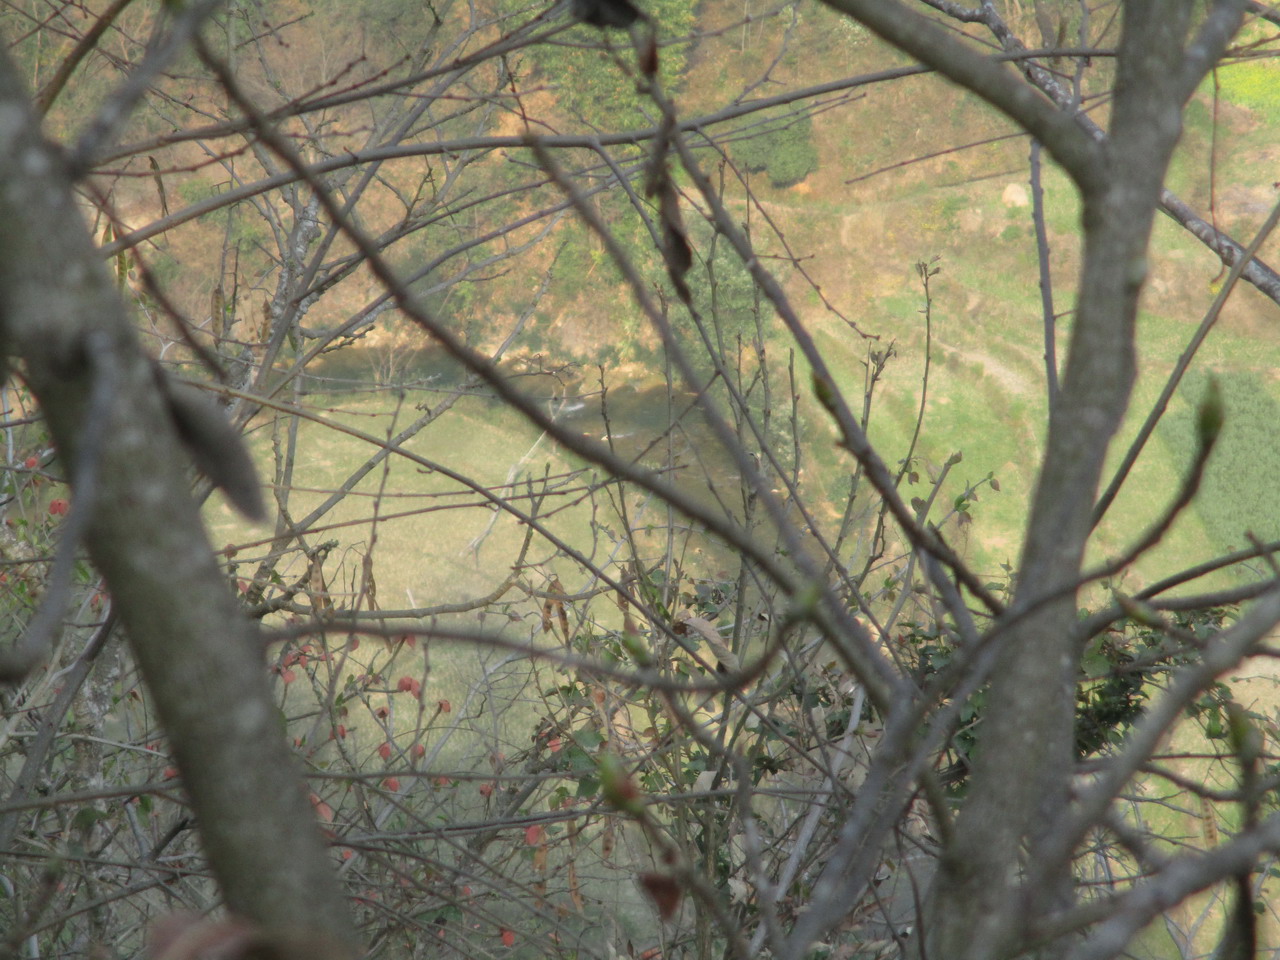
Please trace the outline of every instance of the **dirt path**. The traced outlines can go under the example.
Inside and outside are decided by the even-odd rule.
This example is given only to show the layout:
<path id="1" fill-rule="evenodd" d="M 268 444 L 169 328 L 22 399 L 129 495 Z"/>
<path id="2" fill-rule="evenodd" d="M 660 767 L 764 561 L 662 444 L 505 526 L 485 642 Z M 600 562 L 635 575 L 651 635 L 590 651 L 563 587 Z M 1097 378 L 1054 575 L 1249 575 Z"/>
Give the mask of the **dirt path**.
<path id="1" fill-rule="evenodd" d="M 945 348 L 963 359 L 981 363 L 986 374 L 994 379 L 1009 393 L 1019 397 L 1032 398 L 1043 390 L 1043 381 L 1016 369 L 1012 366 L 989 353 L 958 346 L 943 340 L 942 344 Z"/>

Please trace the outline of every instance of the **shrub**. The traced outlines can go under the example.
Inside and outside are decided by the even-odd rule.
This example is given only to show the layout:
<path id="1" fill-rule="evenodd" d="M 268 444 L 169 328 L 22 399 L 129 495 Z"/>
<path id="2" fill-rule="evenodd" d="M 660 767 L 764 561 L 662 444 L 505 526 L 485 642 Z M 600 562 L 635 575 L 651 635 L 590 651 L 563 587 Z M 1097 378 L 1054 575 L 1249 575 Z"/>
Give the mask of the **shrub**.
<path id="1" fill-rule="evenodd" d="M 733 157 L 740 166 L 753 173 L 765 172 L 774 187 L 791 186 L 801 181 L 818 167 L 818 158 L 812 137 L 812 119 L 805 114 L 780 121 L 761 134 L 735 142 L 732 148 Z"/>

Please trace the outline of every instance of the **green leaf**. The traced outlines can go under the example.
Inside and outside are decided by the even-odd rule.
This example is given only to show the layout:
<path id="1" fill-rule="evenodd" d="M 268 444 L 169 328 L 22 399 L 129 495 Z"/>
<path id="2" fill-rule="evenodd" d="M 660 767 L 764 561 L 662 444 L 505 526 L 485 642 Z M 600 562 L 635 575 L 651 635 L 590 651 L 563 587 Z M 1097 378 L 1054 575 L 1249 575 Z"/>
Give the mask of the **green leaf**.
<path id="1" fill-rule="evenodd" d="M 88 832 L 99 822 L 107 818 L 106 813 L 91 807 L 84 807 L 79 810 L 72 819 L 72 828 L 82 832 Z"/>
<path id="2" fill-rule="evenodd" d="M 620 812 L 639 817 L 644 814 L 644 803 L 643 796 L 636 787 L 623 761 L 613 752 L 605 752 L 598 757 L 598 765 L 602 795 L 609 804 Z"/>
<path id="3" fill-rule="evenodd" d="M 597 748 L 600 744 L 604 742 L 604 736 L 597 730 L 593 728 L 583 728 L 573 732 L 572 736 L 575 742 L 581 746 L 584 750 L 589 750 Z"/>

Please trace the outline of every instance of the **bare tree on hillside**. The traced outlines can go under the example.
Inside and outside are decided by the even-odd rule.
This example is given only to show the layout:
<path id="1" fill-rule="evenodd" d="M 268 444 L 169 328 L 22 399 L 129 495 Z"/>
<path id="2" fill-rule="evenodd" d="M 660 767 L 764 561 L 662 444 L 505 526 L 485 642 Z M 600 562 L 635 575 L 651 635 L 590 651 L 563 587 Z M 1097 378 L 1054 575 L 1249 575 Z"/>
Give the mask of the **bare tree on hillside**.
<path id="1" fill-rule="evenodd" d="M 1118 538 L 1103 523 L 1202 341 L 1240 280 L 1277 303 L 1276 275 L 1258 254 L 1279 213 L 1251 239 L 1233 238 L 1165 187 L 1185 111 L 1212 69 L 1267 46 L 1270 9 L 1238 0 L 1011 5 L 847 0 L 693 16 L 680 2 L 528 10 L 515 3 L 429 5 L 424 12 L 373 1 L 282 10 L 250 2 L 147 10 L 11 7 L 0 22 L 12 47 L 0 84 L 0 204 L 0 318 L 13 372 L 7 391 L 9 673 L 0 743 L 0 877 L 10 953 L 136 951 L 149 928 L 156 957 L 272 949 L 289 956 L 538 954 L 576 956 L 1116 956 L 1162 916 L 1187 955 L 1211 935 L 1223 956 L 1250 956 L 1263 942 L 1253 907 L 1280 836 L 1270 802 L 1274 730 L 1217 680 L 1264 646 L 1280 614 L 1274 576 L 1200 588 L 1203 576 L 1272 559 L 1263 542 L 1130 589 L 1151 552 L 1192 502 L 1223 427 L 1223 398 L 1212 390 L 1199 406 L 1179 484 Z M 915 265 L 923 331 L 893 336 L 831 291 L 820 252 L 798 247 L 804 179 L 819 161 L 809 130 L 855 117 L 859 95 L 934 72 L 1002 115 L 995 137 L 1028 138 L 1048 435 L 1037 455 L 1018 562 L 996 578 L 975 564 L 976 514 L 1001 483 L 931 436 L 943 275 L 935 261 Z M 1114 473 L 1106 457 L 1132 403 L 1138 317 L 1158 210 L 1188 229 L 1228 271 L 1166 388 Z M 1051 217 L 1041 196 L 1041 150 L 1068 178 L 1082 209 L 1070 333 L 1059 366 Z M 923 372 L 906 431 L 872 445 L 896 362 L 917 355 Z M 252 528 L 211 499 L 204 534 L 181 449 L 234 506 L 269 519 Z M 1230 914 L 1201 932 L 1171 909 L 1210 889 L 1229 890 Z M 1169 850 L 1182 824 L 1143 799 L 1152 793 L 1203 830 L 1203 849 Z M 843 44 L 896 55 L 892 66 L 845 76 Z M 711 97 L 700 73 L 726 68 L 738 84 Z M 796 54 L 813 46 L 835 63 L 828 78 Z M 264 508 L 245 451 L 266 475 Z"/>

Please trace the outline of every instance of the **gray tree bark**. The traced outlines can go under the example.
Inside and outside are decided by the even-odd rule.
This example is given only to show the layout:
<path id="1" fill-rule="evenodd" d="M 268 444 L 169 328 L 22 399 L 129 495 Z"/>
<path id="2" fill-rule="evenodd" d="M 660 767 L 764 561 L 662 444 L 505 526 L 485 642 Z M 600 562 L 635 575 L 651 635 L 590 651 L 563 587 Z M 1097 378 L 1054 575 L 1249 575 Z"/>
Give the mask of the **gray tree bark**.
<path id="1" fill-rule="evenodd" d="M 991 960 L 1020 953 L 1027 920 L 1068 906 L 1072 895 L 1071 862 L 1041 863 L 1042 844 L 1066 815 L 1074 759 L 1074 693 L 1081 651 L 1077 630 L 1075 583 L 1080 574 L 1097 489 L 1108 446 L 1127 409 L 1135 376 L 1134 330 L 1139 297 L 1147 272 L 1147 250 L 1167 166 L 1179 135 L 1183 105 L 1239 25 L 1243 2 L 1217 2 L 1190 43 L 1191 0 L 1125 0 L 1108 137 L 1098 142 L 1005 66 L 993 63 L 900 4 L 881 0 L 827 0 L 829 5 L 856 18 L 886 40 L 986 99 L 1039 139 L 1074 180 L 1082 196 L 1084 249 L 1072 340 L 1028 522 L 1015 599 L 995 630 L 1003 649 L 994 668 L 971 787 L 942 860 L 925 912 L 922 955 L 939 960 Z M 1035 865 L 1036 884 L 1021 882 L 1031 863 Z"/>
<path id="2" fill-rule="evenodd" d="M 355 938 L 334 870 L 282 734 L 254 625 L 241 613 L 208 543 L 190 488 L 190 473 L 162 391 L 76 207 L 68 166 L 60 153 L 42 138 L 27 95 L 8 60 L 0 52 L 0 331 L 4 347 L 39 401 L 66 471 L 92 474 L 95 489 L 73 489 L 73 511 L 91 511 L 84 542 L 110 587 L 113 602 L 173 749 L 212 866 L 230 911 L 257 928 L 281 956 L 354 957 Z M 84 463 L 87 429 L 99 431 L 93 463 Z"/>

